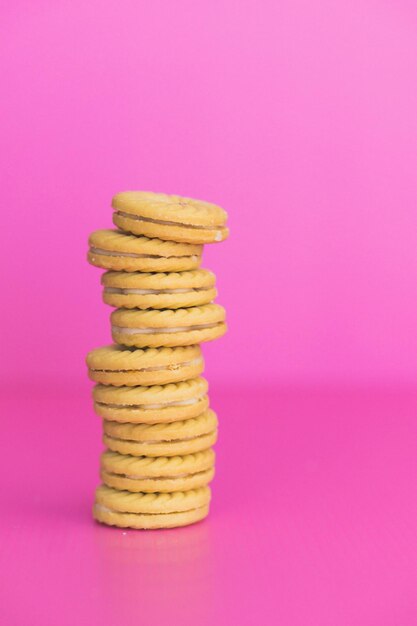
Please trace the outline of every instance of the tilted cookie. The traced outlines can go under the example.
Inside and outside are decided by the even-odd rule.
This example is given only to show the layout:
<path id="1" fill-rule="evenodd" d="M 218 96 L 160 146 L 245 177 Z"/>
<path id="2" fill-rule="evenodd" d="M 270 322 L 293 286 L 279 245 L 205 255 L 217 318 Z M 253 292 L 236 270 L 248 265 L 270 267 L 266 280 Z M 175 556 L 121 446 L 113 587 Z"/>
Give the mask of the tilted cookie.
<path id="1" fill-rule="evenodd" d="M 118 309 L 111 314 L 112 336 L 115 342 L 123 345 L 140 347 L 179 346 L 184 346 L 197 344 L 215 339 L 221 336 L 226 332 L 225 311 L 223 307 L 217 304 L 208 304 L 203 306 L 171 310 L 134 310 Z"/>
<path id="2" fill-rule="evenodd" d="M 107 420 L 132 423 L 163 423 L 177 421 L 198 416 L 208 408 L 208 399 L 207 395 L 208 385 L 206 380 L 202 377 L 178 383 L 173 383 L 162 386 L 157 385 L 151 386 L 125 387 L 105 386 L 100 384 L 95 386 L 93 390 L 94 406 L 96 413 Z"/>
<path id="3" fill-rule="evenodd" d="M 173 456 L 196 453 L 213 446 L 217 438 L 217 415 L 209 409 L 197 417 L 165 424 L 138 424 L 122 423 L 104 420 L 103 425 L 103 441 L 107 448 L 113 451 L 134 456 Z"/>
<path id="4" fill-rule="evenodd" d="M 157 237 L 164 240 L 202 244 L 224 241 L 230 232 L 226 226 L 227 214 L 222 208 L 214 204 L 181 196 L 150 192 L 128 191 L 117 194 L 112 201 L 112 205 L 115 210 L 113 221 L 120 229 L 136 234 Z"/>
<path id="5" fill-rule="evenodd" d="M 87 257 L 90 264 L 104 269 L 128 271 L 163 272 L 192 270 L 198 268 L 201 262 L 202 246 L 183 243 L 169 242 L 143 236 L 138 237 L 115 230 L 110 229 L 106 230 L 98 230 L 92 233 L 89 238 L 89 244 L 90 248 Z"/>
<path id="6" fill-rule="evenodd" d="M 125 490 L 133 492 L 161 492 L 184 491 L 201 487 L 206 485 L 213 479 L 215 454 L 212 448 L 192 454 L 180 456 L 162 457 L 132 456 L 106 450 L 101 457 L 101 479 L 105 485 L 121 490 Z"/>
<path id="7" fill-rule="evenodd" d="M 207 270 L 200 269 L 192 271 L 161 273 L 145 273 L 107 272 L 102 275 L 101 281 L 104 287 L 103 294 L 104 302 L 115 307 L 147 309 L 172 309 L 197 306 L 209 303 L 217 296 L 215 285 L 215 275 Z"/>
<path id="8" fill-rule="evenodd" d="M 183 381 L 198 377 L 204 371 L 204 362 L 201 350 L 198 345 L 192 346 L 169 348 L 158 348 L 138 349 L 115 345 L 111 345 L 92 350 L 87 356 L 86 362 L 89 369 L 89 376 L 91 380 L 104 384 L 118 386 L 157 385 Z"/>
<path id="9" fill-rule="evenodd" d="M 134 493 L 126 491 L 121 491 L 102 485 L 96 491 L 93 515 L 96 520 L 105 524 L 125 528 L 146 529 L 167 528 L 183 526 L 197 522 L 206 517 L 208 513 L 211 494 L 209 486 L 183 492 L 161 493 Z"/>

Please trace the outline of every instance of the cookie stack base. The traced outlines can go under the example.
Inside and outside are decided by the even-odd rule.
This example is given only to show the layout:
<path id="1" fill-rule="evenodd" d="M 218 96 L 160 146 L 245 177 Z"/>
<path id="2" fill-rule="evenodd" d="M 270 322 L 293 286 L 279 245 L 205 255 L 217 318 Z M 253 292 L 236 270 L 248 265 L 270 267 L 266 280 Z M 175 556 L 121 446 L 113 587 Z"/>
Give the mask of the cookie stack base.
<path id="1" fill-rule="evenodd" d="M 132 493 L 101 485 L 96 491 L 95 503 L 93 507 L 93 516 L 96 521 L 104 524 L 123 528 L 144 529 L 157 529 L 170 528 L 189 525 L 202 520 L 208 515 L 211 495 L 210 487 L 203 487 L 198 489 L 167 494 L 155 493 Z"/>
<path id="2" fill-rule="evenodd" d="M 113 511 L 105 508 L 100 505 L 94 505 L 93 510 L 93 516 L 96 521 L 106 525 L 123 528 L 142 529 L 165 529 L 191 525 L 204 519 L 209 514 L 209 506 L 207 505 L 190 511 L 173 513 L 159 514 L 146 514 L 124 513 Z"/>

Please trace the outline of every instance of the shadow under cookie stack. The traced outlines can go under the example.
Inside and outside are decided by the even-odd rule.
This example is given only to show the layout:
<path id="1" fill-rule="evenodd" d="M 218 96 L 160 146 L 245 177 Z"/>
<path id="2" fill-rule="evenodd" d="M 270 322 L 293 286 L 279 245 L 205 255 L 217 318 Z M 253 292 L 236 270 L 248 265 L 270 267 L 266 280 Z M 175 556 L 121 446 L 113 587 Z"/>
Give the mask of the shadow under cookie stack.
<path id="1" fill-rule="evenodd" d="M 103 438 L 106 449 L 101 457 L 100 469 L 102 484 L 96 491 L 93 515 L 97 521 L 113 526 L 146 529 L 176 527 L 195 523 L 208 515 L 211 494 L 209 484 L 214 475 L 215 456 L 212 447 L 217 439 L 217 417 L 209 407 L 207 380 L 201 376 L 204 366 L 200 344 L 218 338 L 226 332 L 224 308 L 212 302 L 217 295 L 214 274 L 200 267 L 203 244 L 223 241 L 228 235 L 225 211 L 216 205 L 183 197 L 145 192 L 122 192 L 113 198 L 113 220 L 118 229 L 96 231 L 89 238 L 88 260 L 93 265 L 107 270 L 102 277 L 104 303 L 116 308 L 111 315 L 111 331 L 114 344 L 93 350 L 86 356 L 90 378 L 97 383 L 93 391 L 95 412 L 103 419 Z"/>

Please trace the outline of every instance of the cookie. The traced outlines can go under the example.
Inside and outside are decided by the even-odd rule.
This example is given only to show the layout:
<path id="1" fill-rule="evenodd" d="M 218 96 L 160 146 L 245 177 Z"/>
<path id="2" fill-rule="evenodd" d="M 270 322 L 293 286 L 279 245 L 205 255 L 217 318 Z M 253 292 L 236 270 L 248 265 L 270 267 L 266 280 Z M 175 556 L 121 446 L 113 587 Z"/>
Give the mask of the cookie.
<path id="1" fill-rule="evenodd" d="M 230 232 L 226 226 L 227 214 L 222 208 L 214 204 L 181 196 L 158 193 L 135 191 L 128 191 L 117 194 L 112 201 L 112 206 L 115 210 L 113 217 L 114 224 L 123 230 L 138 235 L 144 235 L 170 241 L 203 244 L 224 241 Z"/>
<path id="2" fill-rule="evenodd" d="M 93 509 L 93 517 L 99 522 L 109 525 L 125 528 L 146 529 L 169 528 L 188 525 L 201 520 L 208 515 L 211 494 L 209 486 L 185 492 L 159 493 L 133 493 L 125 491 L 121 491 L 102 485 L 96 490 L 95 503 Z"/>
<path id="3" fill-rule="evenodd" d="M 163 272 L 179 272 L 198 268 L 201 262 L 202 246 L 189 244 L 164 241 L 156 238 L 151 239 L 145 236 L 137 237 L 115 230 L 98 230 L 92 233 L 89 238 L 89 244 L 90 248 L 87 257 L 90 264 L 104 269 L 128 271 Z"/>
<path id="4" fill-rule="evenodd" d="M 116 307 L 147 309 L 172 309 L 197 306 L 209 303 L 217 296 L 215 285 L 215 275 L 207 270 L 201 269 L 192 271 L 163 273 L 145 273 L 107 272 L 102 275 L 101 281 L 104 287 L 103 292 L 103 299 L 106 304 Z"/>
<path id="5" fill-rule="evenodd" d="M 165 424 L 152 424 L 154 425 L 122 423 L 104 420 L 103 425 L 103 441 L 106 447 L 112 451 L 135 456 L 174 456 L 195 453 L 207 449 L 215 444 L 217 437 L 217 415 L 209 409 L 197 417 Z"/>
<path id="6" fill-rule="evenodd" d="M 158 385 L 183 381 L 198 377 L 204 371 L 204 362 L 200 346 L 191 346 L 171 348 L 159 348 L 137 349 L 113 344 L 93 350 L 87 355 L 86 361 L 90 379 L 96 382 L 109 385 L 120 386 Z"/>
<path id="7" fill-rule="evenodd" d="M 202 377 L 178 383 L 172 383 L 163 386 L 157 385 L 150 386 L 126 387 L 105 386 L 100 384 L 96 385 L 93 390 L 94 406 L 96 413 L 107 420 L 132 423 L 163 423 L 183 420 L 201 415 L 208 407 L 208 400 L 207 395 L 208 385 L 206 380 Z"/>
<path id="8" fill-rule="evenodd" d="M 138 347 L 181 346 L 193 345 L 216 339 L 226 333 L 225 310 L 219 304 L 207 304 L 200 307 L 194 307 L 171 310 L 134 310 L 118 309 L 111 314 L 112 334 L 113 340 L 119 344 Z"/>
<path id="9" fill-rule="evenodd" d="M 101 457 L 101 469 L 100 476 L 105 485 L 121 490 L 125 490 L 133 492 L 141 492 L 160 493 L 195 489 L 207 485 L 212 479 L 214 475 L 214 469 L 215 453 L 211 448 L 194 454 L 166 457 L 154 457 L 125 455 L 111 451 L 105 451 Z"/>

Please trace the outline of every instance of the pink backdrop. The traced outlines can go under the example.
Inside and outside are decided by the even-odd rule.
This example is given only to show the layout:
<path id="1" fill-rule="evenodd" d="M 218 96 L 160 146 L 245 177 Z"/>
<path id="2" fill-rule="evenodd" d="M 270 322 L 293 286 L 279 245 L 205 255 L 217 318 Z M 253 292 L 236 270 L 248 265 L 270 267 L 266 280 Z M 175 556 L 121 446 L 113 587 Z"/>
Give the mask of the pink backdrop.
<path id="1" fill-rule="evenodd" d="M 210 0 L 88 0 L 2 2 L 0 18 L 0 83 L 2 87 L 0 129 L 1 214 L 0 255 L 2 289 L 0 382 L 3 410 L 0 468 L 5 488 L 0 501 L 0 535 L 7 538 L 0 551 L 0 620 L 7 625 L 140 624 L 284 624 L 288 626 L 416 626 L 416 464 L 417 282 L 417 4 L 407 0 Z M 101 448 L 99 420 L 93 415 L 83 357 L 90 348 L 110 342 L 108 307 L 101 303 L 100 271 L 86 265 L 87 235 L 94 229 L 111 226 L 110 198 L 117 191 L 135 188 L 179 193 L 220 203 L 230 212 L 231 240 L 206 249 L 204 265 L 218 273 L 219 301 L 227 307 L 230 330 L 225 338 L 206 347 L 207 371 L 221 426 L 211 518 L 190 529 L 147 534 L 106 529 L 91 523 L 90 510 Z"/>
<path id="2" fill-rule="evenodd" d="M 417 366 L 417 300 L 414 296 L 417 282 L 416 142 L 417 138 L 416 7 L 412 2 L 339 2 L 327 1 L 199 2 L 77 1 L 65 2 L 15 2 L 4 8 L 1 23 L 2 139 L 1 153 L 3 226 L 0 232 L 5 304 L 0 311 L 8 358 L 0 363 L 3 377 L 15 377 L 23 362 L 28 376 L 84 379 L 82 360 L 87 349 L 109 340 L 108 309 L 100 303 L 99 272 L 85 265 L 86 238 L 91 230 L 111 225 L 110 197 L 119 190 L 135 188 L 169 191 L 216 201 L 229 210 L 232 233 L 228 243 L 205 250 L 205 265 L 219 273 L 220 301 L 229 309 L 230 333 L 226 339 L 208 348 L 211 376 L 231 380 L 414 380 Z M 37 352 L 37 359 L 27 359 L 28 348 Z"/>

